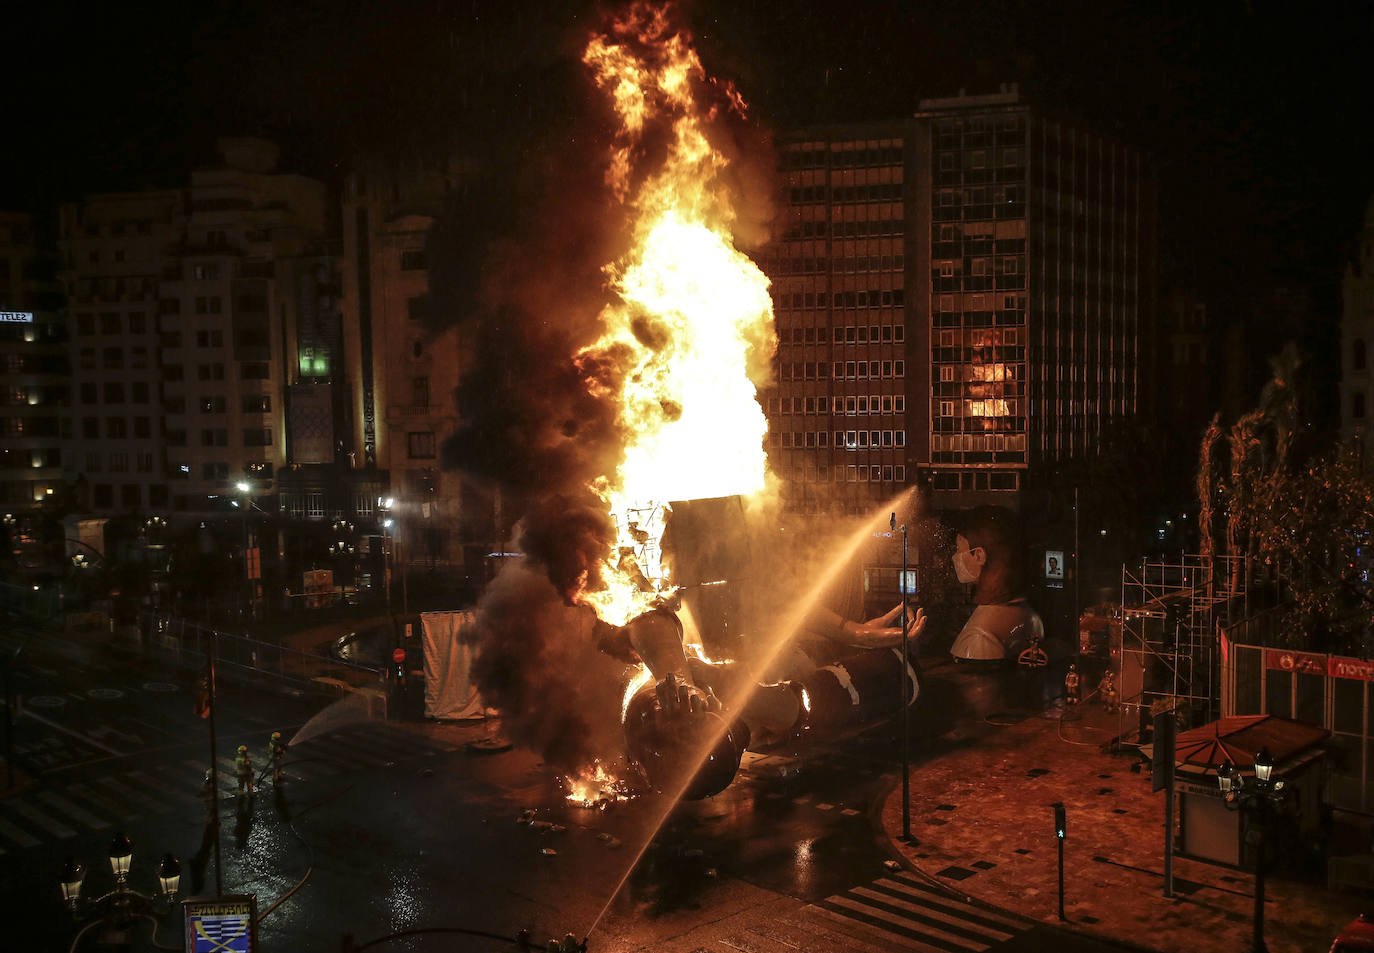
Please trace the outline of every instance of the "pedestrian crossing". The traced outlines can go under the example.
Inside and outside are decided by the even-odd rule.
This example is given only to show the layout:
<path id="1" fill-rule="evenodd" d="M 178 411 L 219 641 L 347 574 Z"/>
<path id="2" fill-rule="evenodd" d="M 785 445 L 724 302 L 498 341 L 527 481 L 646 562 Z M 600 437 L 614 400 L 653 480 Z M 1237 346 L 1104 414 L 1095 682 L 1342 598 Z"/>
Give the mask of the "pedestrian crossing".
<path id="1" fill-rule="evenodd" d="M 194 805 L 203 806 L 201 787 L 209 759 L 201 758 L 108 772 L 74 783 L 45 778 L 9 797 L 0 798 L 0 855 L 78 836 L 82 833 L 107 831 L 144 817 L 186 810 Z M 287 786 L 388 767 L 398 762 L 457 750 L 461 743 L 436 740 L 403 727 L 381 723 L 370 723 L 336 730 L 291 747 L 283 759 L 284 781 Z M 217 757 L 219 799 L 235 798 L 238 788 L 234 768 L 234 745 L 225 744 L 229 754 Z M 250 743 L 258 791 L 271 788 L 271 765 L 266 753 Z"/>
<path id="2" fill-rule="evenodd" d="M 897 948 L 925 953 L 976 953 L 1001 945 L 1029 927 L 1024 921 L 952 898 L 942 890 L 906 873 L 897 872 L 864 886 L 859 886 L 803 908 L 803 916 L 817 924 L 824 924 L 858 943 L 853 945 L 861 950 L 870 941 L 886 949 Z"/>

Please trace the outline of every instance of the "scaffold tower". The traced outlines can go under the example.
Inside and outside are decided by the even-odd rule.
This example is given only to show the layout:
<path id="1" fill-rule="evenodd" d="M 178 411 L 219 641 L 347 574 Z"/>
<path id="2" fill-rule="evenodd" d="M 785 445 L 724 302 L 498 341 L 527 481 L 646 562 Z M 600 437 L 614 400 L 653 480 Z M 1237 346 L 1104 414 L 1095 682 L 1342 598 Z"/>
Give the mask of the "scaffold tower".
<path id="1" fill-rule="evenodd" d="M 1137 570 L 1122 566 L 1121 641 L 1115 657 L 1124 735 L 1145 725 L 1152 714 L 1173 710 L 1186 725 L 1202 723 L 1215 717 L 1218 703 L 1217 628 L 1244 616 L 1247 571 L 1245 557 L 1182 555 L 1173 560 L 1143 561 Z M 1136 719 L 1135 726 L 1125 726 L 1127 719 Z"/>

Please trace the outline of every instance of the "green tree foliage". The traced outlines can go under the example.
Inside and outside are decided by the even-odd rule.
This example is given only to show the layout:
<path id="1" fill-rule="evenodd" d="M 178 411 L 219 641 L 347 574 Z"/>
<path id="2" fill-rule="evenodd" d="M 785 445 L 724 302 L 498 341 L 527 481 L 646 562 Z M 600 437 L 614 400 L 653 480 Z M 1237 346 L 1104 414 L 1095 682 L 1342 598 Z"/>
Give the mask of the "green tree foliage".
<path id="1" fill-rule="evenodd" d="M 1265 507 L 1254 512 L 1251 532 L 1255 550 L 1297 608 L 1304 625 L 1285 630 L 1293 634 L 1306 634 L 1306 644 L 1336 652 L 1366 654 L 1369 649 L 1370 624 L 1374 619 L 1374 590 L 1369 577 L 1374 568 L 1374 537 L 1374 474 L 1363 469 L 1357 447 L 1340 446 L 1275 481 Z"/>

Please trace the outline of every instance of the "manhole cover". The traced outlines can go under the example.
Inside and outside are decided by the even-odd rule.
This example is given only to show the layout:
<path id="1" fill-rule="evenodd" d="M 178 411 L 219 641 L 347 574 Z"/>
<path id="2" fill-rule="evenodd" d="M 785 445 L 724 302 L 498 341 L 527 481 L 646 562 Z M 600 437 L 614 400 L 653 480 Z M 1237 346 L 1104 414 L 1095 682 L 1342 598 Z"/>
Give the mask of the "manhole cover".
<path id="1" fill-rule="evenodd" d="M 109 688 L 95 688 L 87 691 L 88 697 L 98 700 L 111 700 L 121 698 L 125 695 L 122 690 Z"/>
<path id="2" fill-rule="evenodd" d="M 161 693 L 172 693 L 178 691 L 178 686 L 171 683 L 161 682 L 145 682 L 142 686 L 143 690 L 150 692 Z"/>
<path id="3" fill-rule="evenodd" d="M 37 708 L 57 708 L 65 706 L 66 702 L 65 698 L 61 696 L 45 695 L 40 695 L 27 698 L 27 704 L 32 707 Z"/>
<path id="4" fill-rule="evenodd" d="M 467 743 L 466 748 L 469 752 L 480 754 L 490 754 L 504 752 L 511 749 L 512 743 L 503 739 L 491 738 L 484 738 Z"/>

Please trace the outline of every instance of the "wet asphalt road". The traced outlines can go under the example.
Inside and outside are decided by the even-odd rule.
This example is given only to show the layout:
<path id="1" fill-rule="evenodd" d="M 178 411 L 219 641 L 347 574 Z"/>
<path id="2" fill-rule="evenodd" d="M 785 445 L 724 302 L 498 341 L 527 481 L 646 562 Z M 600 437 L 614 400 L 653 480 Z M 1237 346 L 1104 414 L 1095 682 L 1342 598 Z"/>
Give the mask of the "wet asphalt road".
<path id="1" fill-rule="evenodd" d="M 654 834 L 665 805 L 654 794 L 598 812 L 567 803 L 551 771 L 526 752 L 474 753 L 467 743 L 493 735 L 495 724 L 367 723 L 349 705 L 225 683 L 218 714 L 221 779 L 218 807 L 223 891 L 257 896 L 260 950 L 336 950 L 350 933 L 359 946 L 385 950 L 502 949 L 523 928 L 538 942 L 571 932 L 597 950 L 746 950 L 1037 949 L 1044 928 L 1000 921 L 937 895 L 911 876 L 894 872 L 871 810 L 899 764 L 898 731 L 891 725 L 801 751 L 750 752 L 736 782 L 714 798 L 677 806 Z M 113 831 L 125 830 L 136 844 L 133 885 L 148 891 L 162 850 L 184 860 L 183 895 L 214 892 L 214 849 L 197 786 L 209 756 L 204 723 L 193 715 L 189 677 L 133 658 L 54 638 L 28 648 L 15 685 L 31 704 L 16 724 L 16 745 L 42 769 L 33 783 L 0 800 L 0 914 L 17 949 L 66 949 L 77 928 L 59 901 L 55 875 L 69 854 L 87 863 L 87 894 L 110 889 L 106 849 Z M 323 710 L 327 730 L 290 749 L 282 790 L 265 783 L 251 799 L 237 795 L 227 768 L 238 742 L 259 751 L 274 728 L 290 736 Z M 955 704 L 932 686 L 913 745 L 915 758 L 928 756 L 925 739 Z M 159 923 L 158 943 L 180 944 L 180 911 L 174 907 Z M 140 922 L 129 936 L 130 950 L 152 949 L 148 924 Z M 80 949 L 98 949 L 103 932 L 89 932 Z M 519 821 L 532 808 L 535 824 Z"/>

